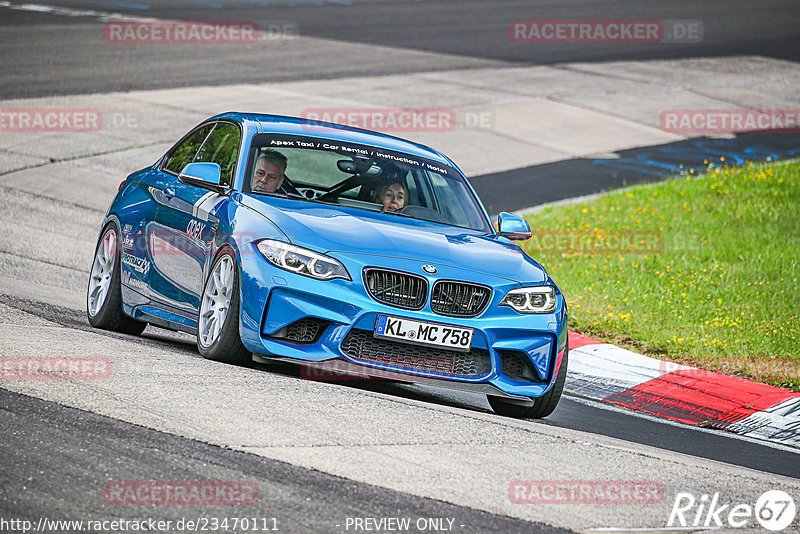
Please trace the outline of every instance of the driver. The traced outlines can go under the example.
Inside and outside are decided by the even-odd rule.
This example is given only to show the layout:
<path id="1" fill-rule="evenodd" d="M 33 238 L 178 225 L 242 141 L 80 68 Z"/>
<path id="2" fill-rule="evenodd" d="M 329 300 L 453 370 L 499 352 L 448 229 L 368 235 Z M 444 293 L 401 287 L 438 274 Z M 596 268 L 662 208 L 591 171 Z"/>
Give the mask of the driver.
<path id="1" fill-rule="evenodd" d="M 276 192 L 281 186 L 285 177 L 285 173 L 287 166 L 287 158 L 281 153 L 272 149 L 268 149 L 261 152 L 254 166 L 253 174 L 251 180 L 251 191 L 272 193 Z"/>

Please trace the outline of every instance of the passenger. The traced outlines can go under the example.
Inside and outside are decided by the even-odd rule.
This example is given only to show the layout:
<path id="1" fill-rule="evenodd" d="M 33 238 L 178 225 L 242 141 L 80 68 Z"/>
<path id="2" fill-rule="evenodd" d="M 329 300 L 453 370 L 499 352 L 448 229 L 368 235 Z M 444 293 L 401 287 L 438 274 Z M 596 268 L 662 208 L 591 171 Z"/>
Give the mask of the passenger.
<path id="1" fill-rule="evenodd" d="M 269 149 L 261 152 L 254 166 L 253 174 L 251 180 L 251 191 L 272 193 L 276 192 L 281 186 L 285 177 L 285 173 L 287 166 L 287 159 L 282 153 Z"/>
<path id="2" fill-rule="evenodd" d="M 408 191 L 404 183 L 400 182 L 391 182 L 379 187 L 373 199 L 374 202 L 382 205 L 384 212 L 393 212 L 405 207 L 408 197 Z"/>

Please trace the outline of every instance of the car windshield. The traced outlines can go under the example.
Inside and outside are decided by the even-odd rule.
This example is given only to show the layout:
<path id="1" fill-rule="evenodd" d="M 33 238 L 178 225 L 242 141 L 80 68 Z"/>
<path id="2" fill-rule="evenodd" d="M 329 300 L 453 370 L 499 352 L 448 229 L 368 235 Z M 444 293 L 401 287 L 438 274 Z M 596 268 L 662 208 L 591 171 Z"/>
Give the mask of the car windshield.
<path id="1" fill-rule="evenodd" d="M 370 146 L 312 137 L 268 134 L 262 134 L 255 137 L 250 150 L 243 191 L 256 194 L 277 195 L 379 212 L 489 232 L 491 228 L 477 200 L 462 175 L 450 166 L 434 160 Z"/>

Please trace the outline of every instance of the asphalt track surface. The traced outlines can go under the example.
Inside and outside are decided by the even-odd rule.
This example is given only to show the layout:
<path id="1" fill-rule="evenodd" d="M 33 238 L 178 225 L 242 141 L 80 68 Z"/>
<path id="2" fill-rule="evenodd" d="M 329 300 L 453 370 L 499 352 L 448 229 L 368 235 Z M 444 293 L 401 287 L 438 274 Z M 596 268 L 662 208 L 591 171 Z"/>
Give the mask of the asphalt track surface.
<path id="1" fill-rule="evenodd" d="M 683 453 L 781 475 L 800 478 L 800 463 L 794 450 L 785 448 L 776 448 L 764 443 L 716 431 L 692 427 L 687 425 L 666 423 L 657 418 L 620 409 L 612 409 L 600 403 L 575 397 L 565 396 L 554 413 L 538 423 L 564 428 L 599 434 L 676 452 Z M 412 398 L 454 407 L 473 409 L 486 409 L 476 403 L 474 397 L 469 395 L 457 395 L 450 391 L 427 387 L 420 388 L 384 383 L 366 384 L 361 381 L 342 381 L 341 385 L 389 393 L 396 396 Z M 65 308 L 0 295 L 0 303 L 74 330 L 99 332 L 86 323 L 84 315 Z M 195 351 L 193 338 L 182 336 L 167 341 L 176 358 Z M 290 376 L 300 376 L 298 368 L 290 365 L 255 366 L 265 372 L 278 372 Z M 150 328 L 145 334 L 142 343 L 163 343 L 152 334 L 163 330 Z M 102 332 L 110 337 L 141 341 L 136 338 L 119 334 Z"/>
<path id="2" fill-rule="evenodd" d="M 80 519 L 141 519 L 150 517 L 174 521 L 189 517 L 224 518 L 235 514 L 229 506 L 173 507 L 120 506 L 104 501 L 102 489 L 108 482 L 131 480 L 231 480 L 257 483 L 260 494 L 258 504 L 247 508 L 247 516 L 276 518 L 284 532 L 346 532 L 342 526 L 348 517 L 371 517 L 452 518 L 463 532 L 558 532 L 563 531 L 540 523 L 524 521 L 352 481 L 246 453 L 237 452 L 19 394 L 0 390 L 0 423 L 4 436 L 0 447 L 4 468 L 0 480 L 0 516 L 37 521 L 40 517 Z M 630 443 L 632 447 L 644 446 L 732 464 L 767 473 L 800 478 L 800 467 L 796 452 L 721 433 L 663 421 L 566 395 L 550 418 L 530 424 L 606 436 Z M 489 411 L 475 399 L 432 388 L 418 388 L 382 383 L 344 382 L 339 386 L 354 391 L 372 391 L 398 398 L 473 412 Z M 108 339 L 156 348 L 176 366 L 197 355 L 191 338 L 151 328 L 141 338 L 102 332 Z M 68 328 L 67 332 L 98 332 L 86 324 L 83 313 L 35 301 L 29 301 L 3 296 L 0 304 Z M 290 366 L 257 366 L 246 373 L 265 373 L 301 381 L 297 368 Z M 495 417 L 496 423 L 502 425 L 504 418 Z"/>
<path id="3" fill-rule="evenodd" d="M 258 485 L 258 506 L 248 506 L 247 517 L 276 519 L 277 530 L 293 532 L 327 532 L 344 526 L 347 517 L 387 517 L 452 518 L 454 525 L 469 526 L 469 531 L 498 533 L 521 532 L 559 533 L 568 531 L 400 493 L 267 459 L 165 434 L 90 413 L 0 390 L 0 423 L 10 429 L 0 444 L 0 453 L 4 459 L 3 492 L 0 513 L 14 510 L 13 517 L 37 523 L 44 510 L 68 509 L 71 517 L 140 519 L 148 514 L 146 506 L 121 507 L 105 500 L 103 489 L 108 482 L 127 480 L 201 480 L 212 474 L 219 480 L 247 481 Z M 168 506 L 159 511 L 157 519 L 177 521 L 184 518 L 237 516 L 228 505 L 211 506 Z M 87 466 L 103 466 L 103 470 L 86 468 Z M 107 462 L 112 455 L 117 461 Z"/>
<path id="4" fill-rule="evenodd" d="M 161 1 L 122 2 L 93 0 L 45 1 L 29 3 L 168 20 L 254 21 L 263 29 L 286 23 L 292 25 L 300 36 L 323 39 L 301 48 L 290 41 L 264 41 L 248 46 L 151 45 L 143 47 L 109 45 L 103 40 L 102 27 L 89 18 L 0 8 L 0 95 L 4 98 L 251 82 L 295 80 L 432 71 L 493 65 L 549 65 L 558 63 L 724 56 L 749 54 L 794 60 L 800 59 L 800 4 L 791 0 L 735 1 L 720 0 L 704 2 L 647 0 L 643 2 L 562 0 L 531 2 L 523 0 L 443 0 L 422 2 L 387 0 L 321 1 L 196 0 L 177 3 Z M 519 19 L 602 19 L 693 20 L 702 22 L 704 30 L 702 42 L 665 44 L 518 44 L 509 39 L 509 22 Z M 379 61 L 367 61 L 357 56 L 340 57 L 330 42 L 344 42 L 420 51 L 414 62 L 398 61 L 390 55 Z"/>
<path id="5" fill-rule="evenodd" d="M 187 2 L 177 9 L 164 2 L 148 2 L 149 9 L 131 9 L 118 2 L 57 2 L 63 6 L 187 20 L 256 20 L 261 26 L 277 20 L 297 23 L 302 36 L 453 54 L 449 60 L 419 58 L 414 64 L 360 64 L 357 57 L 334 60 L 309 50 L 296 50 L 287 61 L 275 47 L 189 52 L 172 47 L 135 51 L 87 44 L 86 32 L 97 32 L 97 26 L 82 19 L 0 8 L 0 97 L 5 98 L 155 88 L 412 72 L 474 66 L 751 54 L 800 60 L 799 9 L 796 2 L 636 3 L 551 2 L 533 5 L 528 2 L 394 2 L 389 0 L 290 6 L 285 2 Z M 0 446 L 3 468 L 0 477 L 0 512 L 5 516 L 38 518 L 47 510 L 111 514 L 96 492 L 103 482 L 116 479 L 163 479 L 186 480 L 208 477 L 255 480 L 270 493 L 262 513 L 280 517 L 277 509 L 300 531 L 329 531 L 343 516 L 381 516 L 458 517 L 475 532 L 556 532 L 548 527 L 355 482 L 247 454 L 227 450 L 36 399 L 0 390 L 0 424 L 4 437 Z M 798 453 L 717 432 L 672 424 L 566 396 L 552 417 L 538 424 L 618 438 L 631 444 L 649 446 L 800 479 Z M 675 18 L 703 20 L 706 37 L 701 45 L 536 48 L 513 46 L 507 38 L 508 21 L 520 18 Z M 659 179 L 657 174 L 609 168 L 608 182 L 579 181 L 598 165 L 588 160 L 572 160 L 532 169 L 518 169 L 503 176 L 509 187 L 491 196 L 496 176 L 476 177 L 474 183 L 489 207 L 503 200 L 536 169 L 544 196 L 520 198 L 514 209 L 616 186 Z M 77 331 L 91 330 L 82 314 L 45 302 L 1 296 L 1 303 Z M 437 390 L 378 385 L 370 388 L 435 404 L 486 412 L 472 401 Z M 194 351 L 189 340 L 160 335 L 150 328 L 142 339 L 110 335 L 137 344 L 153 344 L 172 352 L 178 358 Z M 578 181 L 560 189 L 553 177 L 578 176 Z M 292 370 L 257 368 L 253 372 L 289 374 Z M 649 147 L 622 154 L 632 156 L 655 147 Z M 221 515 L 223 511 L 204 509 L 206 515 Z M 129 517 L 139 517 L 140 512 L 132 509 Z"/>
<path id="6" fill-rule="evenodd" d="M 719 163 L 720 156 L 739 165 L 751 160 L 775 160 L 800 157 L 800 133 L 785 133 L 750 132 L 723 139 L 697 138 L 661 145 L 634 148 L 616 152 L 612 158 L 575 158 L 502 172 L 470 177 L 471 182 L 489 213 L 495 214 L 501 211 L 523 210 L 543 204 L 635 185 L 662 181 L 665 175 L 691 172 L 702 173 L 710 162 Z"/>

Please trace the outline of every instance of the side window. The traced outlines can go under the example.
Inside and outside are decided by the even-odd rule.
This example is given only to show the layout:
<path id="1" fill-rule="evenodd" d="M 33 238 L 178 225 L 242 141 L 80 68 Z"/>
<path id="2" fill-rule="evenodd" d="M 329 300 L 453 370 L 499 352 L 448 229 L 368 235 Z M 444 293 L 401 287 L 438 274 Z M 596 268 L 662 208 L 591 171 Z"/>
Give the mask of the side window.
<path id="1" fill-rule="evenodd" d="M 199 129 L 172 151 L 165 167 L 166 170 L 179 174 L 187 164 L 192 162 L 197 152 L 213 127 L 213 125 L 208 125 Z"/>
<path id="2" fill-rule="evenodd" d="M 231 185 L 232 174 L 238 157 L 240 143 L 240 134 L 239 127 L 230 123 L 217 123 L 214 129 L 203 144 L 194 158 L 194 162 L 209 162 L 219 164 L 221 169 L 221 185 Z"/>

